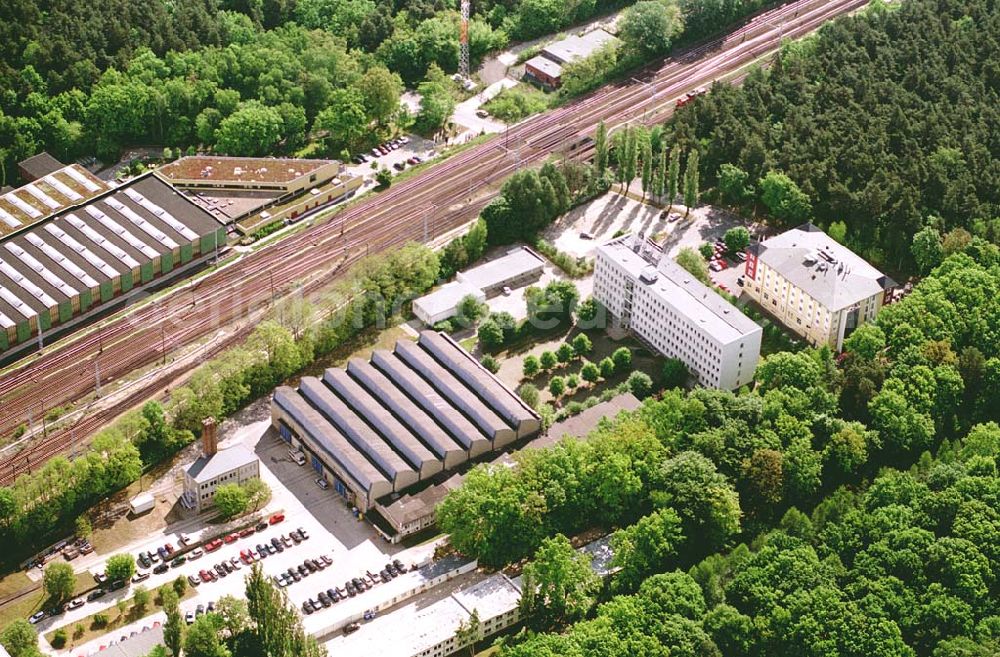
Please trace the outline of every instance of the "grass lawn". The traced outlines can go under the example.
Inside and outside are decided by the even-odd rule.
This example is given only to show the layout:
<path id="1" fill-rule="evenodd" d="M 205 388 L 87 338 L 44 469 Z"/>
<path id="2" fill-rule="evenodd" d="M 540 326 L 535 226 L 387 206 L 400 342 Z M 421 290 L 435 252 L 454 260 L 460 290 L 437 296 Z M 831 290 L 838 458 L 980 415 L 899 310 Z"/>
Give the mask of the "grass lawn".
<path id="1" fill-rule="evenodd" d="M 336 349 L 328 356 L 318 359 L 302 372 L 303 376 L 322 376 L 324 370 L 333 367 L 345 367 L 352 358 L 368 360 L 373 352 L 377 350 L 392 350 L 399 339 L 414 339 L 403 328 L 397 325 L 382 329 L 372 327 L 364 330 Z"/>
<path id="2" fill-rule="evenodd" d="M 116 629 L 151 615 L 162 610 L 162 602 L 156 590 L 151 590 L 152 602 L 141 611 L 132 606 L 130 602 L 123 615 L 118 607 L 114 606 L 86 617 L 75 623 L 63 627 L 67 635 L 67 642 L 62 649 L 67 650 L 86 643 L 98 637 L 112 632 Z M 99 613 L 106 615 L 108 620 L 107 625 L 97 627 L 94 623 L 94 617 Z M 181 600 L 195 596 L 195 590 L 189 586 Z M 52 643 L 56 629 L 45 634 L 46 640 Z M 78 630 L 77 625 L 82 626 L 82 633 Z M 131 597 L 123 599 L 131 601 Z"/>
<path id="3" fill-rule="evenodd" d="M 0 628 L 5 627 L 13 621 L 19 618 L 28 618 L 36 612 L 51 606 L 48 600 L 48 596 L 41 587 L 39 581 L 38 588 L 9 602 L 0 608 Z M 4 590 L 6 595 L 13 595 L 35 585 L 22 571 L 5 577 L 0 588 Z M 90 572 L 76 573 L 76 585 L 74 593 L 74 597 L 85 594 L 97 586 Z M 11 590 L 16 583 L 20 583 L 20 588 Z"/>

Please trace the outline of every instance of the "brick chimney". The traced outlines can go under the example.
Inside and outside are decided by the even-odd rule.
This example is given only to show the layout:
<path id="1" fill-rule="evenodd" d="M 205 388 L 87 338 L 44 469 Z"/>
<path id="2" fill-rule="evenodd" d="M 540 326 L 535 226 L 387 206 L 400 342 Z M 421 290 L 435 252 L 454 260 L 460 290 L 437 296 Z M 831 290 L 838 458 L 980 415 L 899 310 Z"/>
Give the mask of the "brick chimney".
<path id="1" fill-rule="evenodd" d="M 218 449 L 217 426 L 216 421 L 214 417 L 208 417 L 203 420 L 203 427 L 201 436 L 204 456 L 211 457 L 217 453 Z"/>

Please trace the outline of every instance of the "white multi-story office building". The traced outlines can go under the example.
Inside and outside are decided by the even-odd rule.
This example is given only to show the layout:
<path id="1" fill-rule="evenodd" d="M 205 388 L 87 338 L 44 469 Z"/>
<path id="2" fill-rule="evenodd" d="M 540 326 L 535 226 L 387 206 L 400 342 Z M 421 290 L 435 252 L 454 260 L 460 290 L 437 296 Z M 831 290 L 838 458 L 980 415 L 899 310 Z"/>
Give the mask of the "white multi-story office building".
<path id="1" fill-rule="evenodd" d="M 663 355 L 681 360 L 700 385 L 713 388 L 734 389 L 750 382 L 758 362 L 762 332 L 760 327 L 716 292 L 700 282 L 661 251 L 658 245 L 639 236 L 624 235 L 598 247 L 594 277 L 594 296 L 623 326 Z"/>
<path id="2" fill-rule="evenodd" d="M 859 326 L 875 318 L 878 311 L 889 299 L 895 282 L 849 249 L 835 241 L 814 225 L 808 223 L 761 242 L 748 246 L 743 289 L 767 311 L 773 315 L 788 328 L 814 345 L 828 345 L 840 352 L 844 339 Z"/>

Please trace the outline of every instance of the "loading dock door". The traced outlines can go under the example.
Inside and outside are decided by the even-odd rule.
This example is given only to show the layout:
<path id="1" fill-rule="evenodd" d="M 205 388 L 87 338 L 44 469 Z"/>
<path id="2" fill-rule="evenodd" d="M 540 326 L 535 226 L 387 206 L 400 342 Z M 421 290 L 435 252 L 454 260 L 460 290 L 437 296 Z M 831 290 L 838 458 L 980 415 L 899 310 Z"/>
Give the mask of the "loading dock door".
<path id="1" fill-rule="evenodd" d="M 334 488 L 338 494 L 344 497 L 348 497 L 348 492 L 346 487 L 340 480 L 339 478 L 334 478 Z"/>
<path id="2" fill-rule="evenodd" d="M 312 455 L 311 459 L 312 465 L 315 471 L 321 475 L 323 474 L 323 464 L 319 458 L 315 455 Z"/>
<path id="3" fill-rule="evenodd" d="M 282 439 L 287 443 L 291 444 L 292 440 L 293 434 L 292 430 L 284 422 L 279 420 L 279 434 Z"/>

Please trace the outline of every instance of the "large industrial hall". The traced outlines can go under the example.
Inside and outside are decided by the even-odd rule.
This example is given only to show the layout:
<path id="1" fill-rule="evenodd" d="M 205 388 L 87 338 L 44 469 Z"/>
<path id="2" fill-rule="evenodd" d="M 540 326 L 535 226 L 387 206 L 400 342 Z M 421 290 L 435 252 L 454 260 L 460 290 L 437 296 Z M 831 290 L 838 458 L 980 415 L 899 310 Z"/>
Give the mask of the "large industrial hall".
<path id="1" fill-rule="evenodd" d="M 312 465 L 341 495 L 364 512 L 371 509 L 377 501 L 484 454 L 535 434 L 542 428 L 538 414 L 445 334 L 424 330 L 417 341 L 399 340 L 393 351 L 376 351 L 369 362 L 352 359 L 346 369 L 327 369 L 322 378 L 303 377 L 297 391 L 285 386 L 276 389 L 272 402 L 272 424 L 285 441 L 310 455 Z"/>

